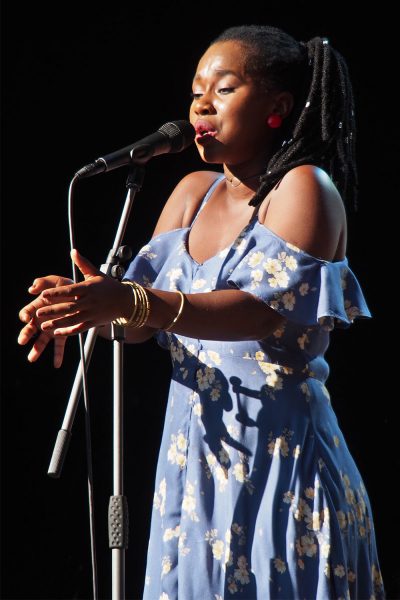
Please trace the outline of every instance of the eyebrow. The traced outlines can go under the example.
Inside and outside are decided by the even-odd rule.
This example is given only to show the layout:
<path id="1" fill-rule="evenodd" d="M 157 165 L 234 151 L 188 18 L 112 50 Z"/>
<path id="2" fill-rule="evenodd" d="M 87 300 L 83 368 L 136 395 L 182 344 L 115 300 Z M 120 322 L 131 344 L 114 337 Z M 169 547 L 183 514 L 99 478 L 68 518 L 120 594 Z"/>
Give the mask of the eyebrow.
<path id="1" fill-rule="evenodd" d="M 215 69 L 215 71 L 214 71 L 217 75 L 221 77 L 229 74 L 239 77 L 237 73 L 238 72 L 232 71 L 234 70 L 220 69 Z M 200 74 L 196 74 L 194 78 L 194 81 L 196 81 L 202 78 Z"/>

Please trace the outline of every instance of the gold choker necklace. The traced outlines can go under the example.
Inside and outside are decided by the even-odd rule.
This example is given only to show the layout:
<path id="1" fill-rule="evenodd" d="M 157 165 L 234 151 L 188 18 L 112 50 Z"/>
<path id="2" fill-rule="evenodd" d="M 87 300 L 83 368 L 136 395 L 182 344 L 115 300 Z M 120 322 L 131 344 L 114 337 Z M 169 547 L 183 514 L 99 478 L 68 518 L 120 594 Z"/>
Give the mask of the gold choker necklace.
<path id="1" fill-rule="evenodd" d="M 265 173 L 263 172 L 255 174 L 244 178 L 240 180 L 236 177 L 234 176 L 231 178 L 225 175 L 226 178 L 232 187 L 237 187 L 243 182 L 256 177 L 258 176 L 259 177 Z M 237 179 L 238 183 L 235 184 L 233 183 L 234 179 Z"/>

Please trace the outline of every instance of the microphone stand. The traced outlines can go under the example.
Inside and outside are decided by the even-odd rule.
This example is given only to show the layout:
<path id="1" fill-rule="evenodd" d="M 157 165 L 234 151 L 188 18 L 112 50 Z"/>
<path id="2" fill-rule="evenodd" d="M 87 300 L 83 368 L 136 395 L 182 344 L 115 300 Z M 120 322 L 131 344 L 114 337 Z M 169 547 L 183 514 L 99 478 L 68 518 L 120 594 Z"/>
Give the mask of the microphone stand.
<path id="1" fill-rule="evenodd" d="M 114 381 L 113 396 L 113 494 L 110 498 L 108 516 L 109 546 L 112 551 L 112 600 L 125 600 L 125 550 L 128 546 L 128 506 L 123 487 L 123 346 L 125 338 L 124 330 L 122 326 L 112 324 L 113 356 L 114 365 L 113 372 Z M 101 265 L 100 269 L 103 273 L 121 280 L 125 272 L 121 264 L 132 256 L 129 247 L 120 245 L 124 235 L 136 192 L 141 190 L 145 171 L 143 167 L 138 165 L 131 165 L 126 184 L 127 194 L 113 246 L 109 253 L 105 263 Z M 48 471 L 50 477 L 59 478 L 71 438 L 71 430 L 82 388 L 82 359 L 78 367 L 63 423 L 57 437 Z M 89 364 L 98 332 L 98 328 L 92 328 L 87 334 L 84 347 L 85 364 Z"/>

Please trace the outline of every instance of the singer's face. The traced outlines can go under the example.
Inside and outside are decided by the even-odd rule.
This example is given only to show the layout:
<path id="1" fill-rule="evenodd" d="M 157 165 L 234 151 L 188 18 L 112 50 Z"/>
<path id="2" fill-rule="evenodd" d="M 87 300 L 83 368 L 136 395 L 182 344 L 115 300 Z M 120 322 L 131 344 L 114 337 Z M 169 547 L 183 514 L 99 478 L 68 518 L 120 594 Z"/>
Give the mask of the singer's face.
<path id="1" fill-rule="evenodd" d="M 190 110 L 190 121 L 196 129 L 196 145 L 203 160 L 210 163 L 224 163 L 230 165 L 237 165 L 267 155 L 273 133 L 266 123 L 266 119 L 276 108 L 275 93 L 265 91 L 260 83 L 251 77 L 246 70 L 246 47 L 235 41 L 214 43 L 201 58 L 193 82 L 193 99 Z"/>

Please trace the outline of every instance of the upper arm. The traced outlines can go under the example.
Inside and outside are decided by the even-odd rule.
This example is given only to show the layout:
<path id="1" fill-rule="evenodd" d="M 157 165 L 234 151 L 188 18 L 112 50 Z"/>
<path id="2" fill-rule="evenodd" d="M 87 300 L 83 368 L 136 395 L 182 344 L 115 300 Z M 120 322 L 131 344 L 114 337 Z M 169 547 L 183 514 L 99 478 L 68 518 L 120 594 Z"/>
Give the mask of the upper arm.
<path id="1" fill-rule="evenodd" d="M 221 174 L 210 171 L 197 171 L 186 175 L 177 185 L 168 199 L 161 213 L 153 233 L 153 237 L 162 233 L 179 228 L 189 226 L 205 194 L 213 182 Z"/>
<path id="2" fill-rule="evenodd" d="M 326 172 L 320 168 L 312 165 L 302 165 L 291 170 L 282 179 L 277 189 L 273 190 L 265 219 L 261 219 L 266 226 L 279 236 L 315 257 L 330 261 L 336 258 L 336 254 L 341 252 L 341 242 L 345 234 L 346 224 L 346 216 L 344 206 L 339 192 Z"/>

